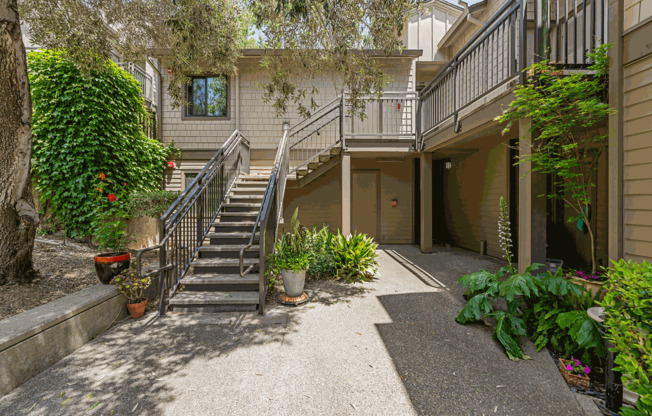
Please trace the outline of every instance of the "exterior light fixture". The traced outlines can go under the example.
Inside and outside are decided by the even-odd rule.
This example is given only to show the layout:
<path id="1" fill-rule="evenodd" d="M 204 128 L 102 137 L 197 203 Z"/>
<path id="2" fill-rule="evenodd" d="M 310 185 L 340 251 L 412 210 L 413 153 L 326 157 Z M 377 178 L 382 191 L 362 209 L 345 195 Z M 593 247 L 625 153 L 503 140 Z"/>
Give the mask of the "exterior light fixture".
<path id="1" fill-rule="evenodd" d="M 450 170 L 452 167 L 452 162 L 450 161 L 446 161 L 445 164 L 445 169 Z"/>

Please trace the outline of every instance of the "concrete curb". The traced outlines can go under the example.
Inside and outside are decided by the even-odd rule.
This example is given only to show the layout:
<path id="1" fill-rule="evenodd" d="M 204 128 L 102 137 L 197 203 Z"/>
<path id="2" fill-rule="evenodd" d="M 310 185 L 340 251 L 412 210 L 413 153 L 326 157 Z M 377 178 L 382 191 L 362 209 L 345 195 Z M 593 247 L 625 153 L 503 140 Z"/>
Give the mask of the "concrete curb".
<path id="1" fill-rule="evenodd" d="M 114 286 L 98 284 L 22 313 L 0 321 L 0 366 L 3 370 L 0 374 L 0 396 L 9 392 L 36 374 L 47 368 L 108 329 L 115 320 L 126 316 L 125 299 Z"/>

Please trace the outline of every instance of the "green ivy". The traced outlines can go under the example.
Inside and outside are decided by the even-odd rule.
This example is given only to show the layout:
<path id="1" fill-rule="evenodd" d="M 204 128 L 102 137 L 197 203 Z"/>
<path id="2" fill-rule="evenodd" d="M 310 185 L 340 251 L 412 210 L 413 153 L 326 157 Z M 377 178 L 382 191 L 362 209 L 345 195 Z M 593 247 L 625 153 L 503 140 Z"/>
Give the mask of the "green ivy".
<path id="1" fill-rule="evenodd" d="M 126 183 L 124 192 L 148 191 L 160 188 L 166 160 L 172 149 L 146 137 L 138 121 L 146 115 L 139 82 L 112 62 L 107 62 L 104 68 L 85 76 L 59 51 L 48 50 L 41 52 L 31 52 L 28 57 L 29 77 L 33 103 L 33 162 L 32 171 L 42 204 L 52 212 L 70 236 L 90 235 L 93 226 L 97 189 L 92 185 L 101 172 L 114 179 L 116 183 Z"/>

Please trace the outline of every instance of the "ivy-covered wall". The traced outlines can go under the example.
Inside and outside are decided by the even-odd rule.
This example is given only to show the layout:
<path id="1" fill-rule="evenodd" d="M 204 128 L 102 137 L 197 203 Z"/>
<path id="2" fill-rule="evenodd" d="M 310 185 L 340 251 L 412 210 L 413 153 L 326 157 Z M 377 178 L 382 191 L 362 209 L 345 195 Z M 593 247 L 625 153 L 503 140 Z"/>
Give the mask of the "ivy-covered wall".
<path id="1" fill-rule="evenodd" d="M 127 193 L 157 189 L 161 186 L 166 161 L 171 149 L 145 136 L 139 120 L 146 115 L 140 85 L 132 76 L 108 60 L 103 70 L 84 75 L 58 51 L 30 52 L 28 59 L 28 66 L 33 105 L 33 140 L 32 175 L 43 207 L 51 211 L 69 235 L 77 236 L 90 234 L 98 192 L 96 183 L 100 173 L 122 185 Z"/>

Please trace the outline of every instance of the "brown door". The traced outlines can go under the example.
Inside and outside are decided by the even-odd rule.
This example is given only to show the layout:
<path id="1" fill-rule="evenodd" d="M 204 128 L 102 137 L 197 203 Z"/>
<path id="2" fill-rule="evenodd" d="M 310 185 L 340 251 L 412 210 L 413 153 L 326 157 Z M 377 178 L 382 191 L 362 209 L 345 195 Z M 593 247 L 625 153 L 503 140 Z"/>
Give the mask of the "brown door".
<path id="1" fill-rule="evenodd" d="M 352 211 L 351 215 L 352 227 L 352 231 L 366 234 L 376 239 L 378 226 L 378 173 L 375 171 L 352 171 Z"/>

